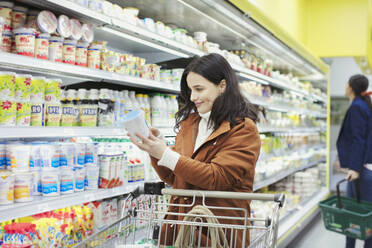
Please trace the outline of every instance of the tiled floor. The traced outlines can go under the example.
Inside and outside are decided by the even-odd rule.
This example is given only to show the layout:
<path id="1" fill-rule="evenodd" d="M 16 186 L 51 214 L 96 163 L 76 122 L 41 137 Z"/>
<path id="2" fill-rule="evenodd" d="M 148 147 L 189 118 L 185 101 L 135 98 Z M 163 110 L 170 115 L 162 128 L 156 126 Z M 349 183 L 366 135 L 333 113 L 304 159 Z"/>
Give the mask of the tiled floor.
<path id="1" fill-rule="evenodd" d="M 304 230 L 287 248 L 345 248 L 345 236 L 337 233 L 331 232 L 324 228 L 320 213 Z M 356 244 L 356 248 L 363 248 L 363 243 L 358 240 Z"/>

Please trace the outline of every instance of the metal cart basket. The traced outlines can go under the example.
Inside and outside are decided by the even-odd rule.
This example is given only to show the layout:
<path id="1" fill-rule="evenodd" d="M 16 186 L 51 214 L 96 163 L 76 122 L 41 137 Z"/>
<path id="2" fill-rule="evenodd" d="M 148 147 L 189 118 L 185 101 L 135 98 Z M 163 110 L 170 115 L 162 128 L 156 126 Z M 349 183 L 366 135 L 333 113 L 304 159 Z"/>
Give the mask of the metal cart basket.
<path id="1" fill-rule="evenodd" d="M 279 209 L 283 206 L 285 199 L 284 194 L 264 194 L 215 191 L 184 190 L 164 188 L 164 184 L 154 183 L 145 183 L 144 189 L 138 189 L 126 197 L 127 206 L 120 219 L 104 229 L 94 234 L 74 247 L 78 248 L 93 247 L 105 248 L 154 247 L 231 247 L 244 247 L 246 243 L 238 241 L 238 235 L 244 242 L 249 236 L 250 242 L 249 247 L 275 248 L 276 244 L 279 219 Z M 206 203 L 208 198 L 218 198 L 248 200 L 273 201 L 277 203 L 269 216 L 265 218 L 250 218 L 247 208 L 239 208 L 210 206 Z M 137 206 L 133 203 L 139 195 L 144 194 L 157 195 L 158 193 L 164 196 L 188 197 L 193 200 L 191 204 L 173 204 L 158 198 L 153 198 L 149 207 Z M 240 216 L 215 216 L 212 211 L 218 209 L 240 211 Z M 167 239 L 166 235 L 171 229 L 173 233 L 171 240 L 173 244 L 169 246 L 162 245 L 161 240 Z M 175 207 L 185 207 L 193 209 L 186 213 L 173 212 L 168 210 Z M 225 220 L 235 220 L 234 224 L 220 224 Z M 175 220 L 165 219 L 166 214 L 176 216 Z M 201 199 L 202 204 L 194 206 L 197 198 Z"/>

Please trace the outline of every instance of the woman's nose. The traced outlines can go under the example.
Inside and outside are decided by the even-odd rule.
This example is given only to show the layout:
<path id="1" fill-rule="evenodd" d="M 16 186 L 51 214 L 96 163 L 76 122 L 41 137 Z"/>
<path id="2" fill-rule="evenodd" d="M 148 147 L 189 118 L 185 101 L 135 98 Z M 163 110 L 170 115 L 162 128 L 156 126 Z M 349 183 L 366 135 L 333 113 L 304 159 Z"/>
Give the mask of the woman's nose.
<path id="1" fill-rule="evenodd" d="M 192 92 L 191 90 L 190 101 L 193 102 L 198 98 L 196 98 L 196 94 L 194 92 L 193 94 L 193 90 Z"/>

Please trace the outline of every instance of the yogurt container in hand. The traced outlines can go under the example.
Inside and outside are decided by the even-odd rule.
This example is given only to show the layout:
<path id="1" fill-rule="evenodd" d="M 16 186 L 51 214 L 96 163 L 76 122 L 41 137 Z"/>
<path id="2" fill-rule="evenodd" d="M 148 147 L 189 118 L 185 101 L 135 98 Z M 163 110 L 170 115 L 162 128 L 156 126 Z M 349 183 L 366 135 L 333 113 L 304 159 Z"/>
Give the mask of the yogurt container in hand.
<path id="1" fill-rule="evenodd" d="M 136 133 L 137 133 L 145 137 L 149 137 L 150 133 L 150 131 L 146 121 L 145 118 L 144 112 L 140 110 L 134 110 L 136 111 L 132 111 L 129 113 L 124 115 L 122 121 L 123 127 L 127 130 L 129 135 L 135 139 L 139 140 L 135 134 Z"/>
<path id="2" fill-rule="evenodd" d="M 57 19 L 53 13 L 45 10 L 40 12 L 37 18 L 37 22 L 38 26 L 42 32 L 51 34 L 55 32 L 57 28 L 58 24 Z"/>

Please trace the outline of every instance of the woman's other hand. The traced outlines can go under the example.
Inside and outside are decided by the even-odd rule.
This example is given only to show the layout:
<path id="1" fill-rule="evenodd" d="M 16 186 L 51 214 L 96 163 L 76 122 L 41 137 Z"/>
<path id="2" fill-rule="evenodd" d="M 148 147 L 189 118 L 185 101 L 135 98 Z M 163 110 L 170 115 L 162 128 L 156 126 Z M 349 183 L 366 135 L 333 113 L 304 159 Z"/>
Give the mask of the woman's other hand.
<path id="1" fill-rule="evenodd" d="M 352 170 L 348 170 L 348 172 L 346 178 L 349 182 L 350 180 L 350 182 L 355 180 L 359 178 L 359 172 Z"/>
<path id="2" fill-rule="evenodd" d="M 150 126 L 149 128 L 152 135 L 156 137 L 159 137 L 160 133 L 160 130 L 157 129 Z"/>
<path id="3" fill-rule="evenodd" d="M 151 132 L 149 137 L 147 138 L 137 133 L 134 134 L 142 141 L 138 143 L 138 139 L 133 138 L 135 137 L 130 136 L 130 140 L 142 150 L 146 151 L 151 156 L 157 159 L 161 159 L 161 158 L 167 147 L 166 143 L 161 139 L 154 136 L 154 132 L 158 131 L 160 135 L 160 131 L 154 128 L 150 128 Z"/>

